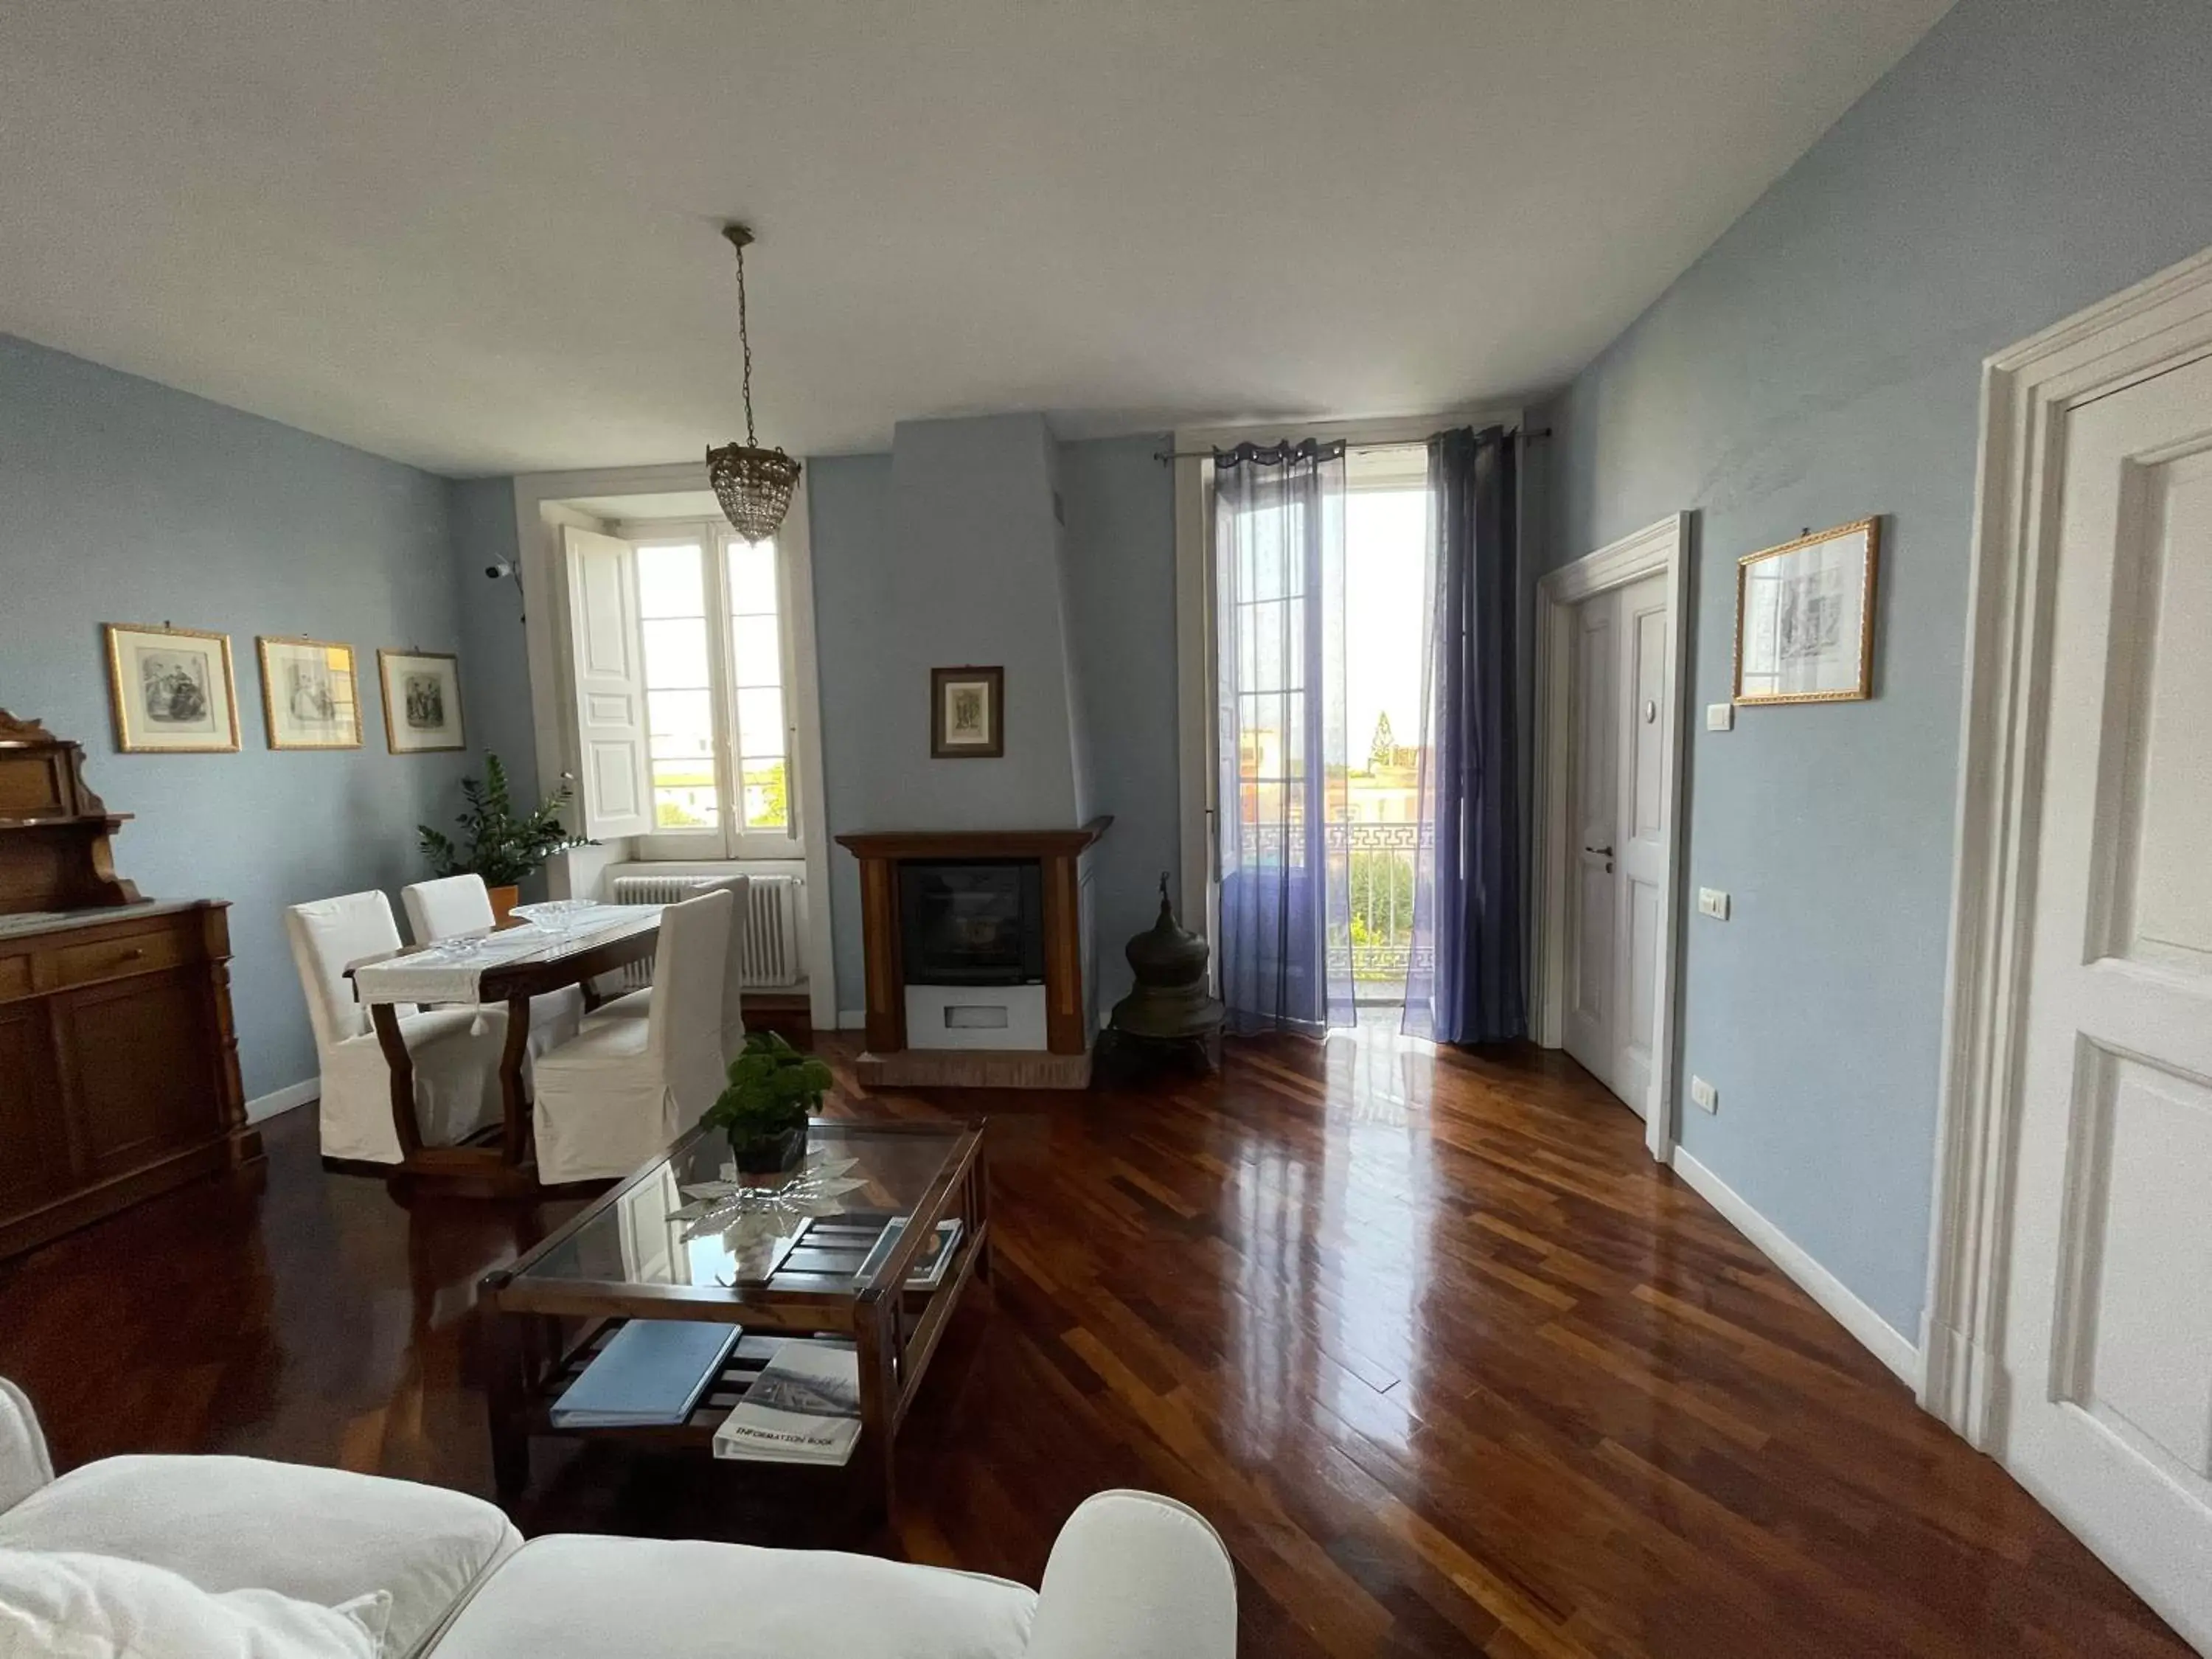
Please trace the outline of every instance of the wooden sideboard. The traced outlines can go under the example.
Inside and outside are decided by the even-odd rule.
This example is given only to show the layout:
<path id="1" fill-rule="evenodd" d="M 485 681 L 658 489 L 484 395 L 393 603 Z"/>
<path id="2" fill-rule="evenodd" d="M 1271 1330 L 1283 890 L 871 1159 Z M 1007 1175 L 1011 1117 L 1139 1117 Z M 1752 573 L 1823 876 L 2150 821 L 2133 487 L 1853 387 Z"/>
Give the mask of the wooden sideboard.
<path id="1" fill-rule="evenodd" d="M 209 900 L 148 903 L 111 869 L 106 837 L 120 823 L 82 783 L 79 748 L 0 711 L 0 1258 L 13 1255 L 184 1182 L 260 1157 L 259 1135 L 246 1125 L 228 992 L 227 903 Z"/>

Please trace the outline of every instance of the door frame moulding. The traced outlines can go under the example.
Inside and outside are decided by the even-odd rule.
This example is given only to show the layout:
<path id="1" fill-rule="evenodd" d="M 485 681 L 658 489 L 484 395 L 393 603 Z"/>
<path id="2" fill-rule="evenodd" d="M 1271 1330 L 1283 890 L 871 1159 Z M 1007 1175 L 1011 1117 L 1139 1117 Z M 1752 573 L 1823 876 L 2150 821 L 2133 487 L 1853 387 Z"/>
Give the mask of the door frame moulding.
<path id="1" fill-rule="evenodd" d="M 1532 976 L 1532 1037 L 1540 1046 L 1559 1049 L 1565 1041 L 1567 885 L 1573 853 L 1563 844 L 1575 831 L 1570 813 L 1571 631 L 1577 603 L 1656 574 L 1664 575 L 1668 597 L 1670 694 L 1663 732 L 1662 793 L 1668 805 L 1668 878 L 1662 899 L 1651 1076 L 1644 1115 L 1647 1146 L 1656 1161 L 1669 1163 L 1675 1144 L 1674 1070 L 1679 977 L 1677 963 L 1686 867 L 1683 766 L 1688 732 L 1690 601 L 1689 514 L 1678 511 L 1543 576 L 1537 585 L 1534 607 L 1535 779 L 1533 834 L 1535 911 Z"/>
<path id="2" fill-rule="evenodd" d="M 561 565 L 559 528 L 563 522 L 611 534 L 614 526 L 562 504 L 571 500 L 711 491 L 707 469 L 703 462 L 516 475 L 513 481 L 517 547 L 526 590 L 526 647 L 539 779 L 574 779 L 580 763 L 567 710 L 574 704 L 566 581 Z M 803 483 L 795 491 L 777 539 L 788 576 L 793 683 L 787 690 L 787 719 L 797 730 L 802 856 L 805 867 L 810 1018 L 817 1030 L 837 1026 L 827 811 L 820 701 L 819 647 L 815 625 L 808 489 Z"/>
<path id="3" fill-rule="evenodd" d="M 2052 635 L 2051 610 L 2060 527 L 2058 498 L 2069 415 L 2087 404 L 2212 354 L 2212 249 L 2208 249 L 1984 361 L 1981 405 L 1942 1046 L 1927 1290 L 1920 1334 L 1923 1366 L 1919 1403 L 1980 1449 L 1998 1451 L 2004 1437 L 2003 1321 L 2013 1214 L 2030 946 Z"/>

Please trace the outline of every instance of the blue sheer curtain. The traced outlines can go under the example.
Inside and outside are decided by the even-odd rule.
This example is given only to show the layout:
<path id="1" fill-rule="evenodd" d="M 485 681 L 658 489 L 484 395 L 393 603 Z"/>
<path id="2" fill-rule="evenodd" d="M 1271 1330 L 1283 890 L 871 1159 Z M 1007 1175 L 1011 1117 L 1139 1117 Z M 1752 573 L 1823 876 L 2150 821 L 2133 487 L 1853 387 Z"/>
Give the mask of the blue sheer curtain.
<path id="1" fill-rule="evenodd" d="M 1340 830 L 1346 821 L 1347 754 L 1344 701 L 1346 460 L 1342 443 L 1246 446 L 1214 454 L 1214 544 L 1219 743 L 1220 975 L 1231 1030 L 1317 1032 L 1353 1018 L 1349 952 L 1348 854 Z"/>
<path id="2" fill-rule="evenodd" d="M 1499 428 L 1442 432 L 1429 441 L 1430 594 L 1419 793 L 1423 850 L 1415 866 L 1413 937 L 1403 1028 L 1410 1034 L 1455 1043 L 1496 1042 L 1525 1036 L 1515 647 L 1516 616 L 1515 438 Z"/>

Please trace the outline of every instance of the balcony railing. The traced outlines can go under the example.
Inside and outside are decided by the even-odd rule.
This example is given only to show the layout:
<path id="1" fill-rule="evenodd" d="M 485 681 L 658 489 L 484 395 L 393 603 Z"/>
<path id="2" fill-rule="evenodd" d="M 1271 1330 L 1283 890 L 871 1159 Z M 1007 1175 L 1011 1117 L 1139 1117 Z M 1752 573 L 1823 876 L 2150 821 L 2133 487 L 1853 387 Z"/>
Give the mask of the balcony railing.
<path id="1" fill-rule="evenodd" d="M 1433 842 L 1433 826 L 1401 823 L 1354 823 L 1329 825 L 1326 836 L 1330 849 L 1349 852 L 1350 921 L 1346 931 L 1332 929 L 1328 966 L 1332 979 L 1349 975 L 1356 988 L 1370 992 L 1402 987 L 1409 973 L 1430 971 L 1433 949 L 1413 945 L 1413 912 L 1417 854 Z"/>

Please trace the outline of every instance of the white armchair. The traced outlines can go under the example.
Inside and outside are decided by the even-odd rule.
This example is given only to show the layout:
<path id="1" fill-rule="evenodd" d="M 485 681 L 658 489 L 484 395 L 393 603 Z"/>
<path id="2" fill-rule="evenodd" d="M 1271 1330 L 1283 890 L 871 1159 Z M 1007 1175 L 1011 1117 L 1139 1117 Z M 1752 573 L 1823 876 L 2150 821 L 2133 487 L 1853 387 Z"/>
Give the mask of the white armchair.
<path id="1" fill-rule="evenodd" d="M 533 1119 L 539 1175 L 548 1183 L 624 1176 L 651 1160 L 712 1104 L 726 1083 L 720 1045 L 724 974 L 733 901 L 726 891 L 711 891 L 665 908 L 645 1018 L 601 1010 L 586 1016 L 577 1037 L 539 1059 L 535 1069 Z"/>
<path id="2" fill-rule="evenodd" d="M 388 902 L 381 892 L 368 891 L 289 907 L 286 926 L 316 1040 L 320 1079 L 319 1121 L 322 1154 L 328 1158 L 396 1164 L 403 1157 L 392 1116 L 390 1071 L 366 1011 L 356 1000 L 344 970 L 350 963 L 399 949 L 400 941 Z M 506 1010 L 465 1008 L 400 1011 L 400 1028 L 413 1061 L 417 1120 L 425 1145 L 453 1146 L 503 1119 L 498 1070 L 505 1036 Z"/>
<path id="3" fill-rule="evenodd" d="M 1098 1493 L 1079 1506 L 1058 1534 L 1039 1593 L 1004 1579 L 831 1552 L 792 1552 L 701 1541 L 553 1534 L 525 1544 L 496 1509 L 465 1494 L 379 1477 L 234 1457 L 131 1456 L 106 1459 L 55 1479 L 28 1401 L 0 1378 L 0 1550 L 87 1551 L 168 1569 L 210 1593 L 257 1586 L 326 1607 L 381 1589 L 393 1597 L 385 1652 L 393 1659 L 575 1659 L 643 1654 L 675 1659 L 1234 1659 L 1237 1626 L 1234 1570 L 1218 1534 L 1197 1512 L 1164 1497 L 1127 1490 Z"/>
<path id="4" fill-rule="evenodd" d="M 405 885 L 400 891 L 411 938 L 417 945 L 493 930 L 496 920 L 483 877 L 471 872 Z M 580 988 L 567 987 L 532 999 L 529 1058 L 533 1059 L 577 1035 L 585 1009 Z"/>

